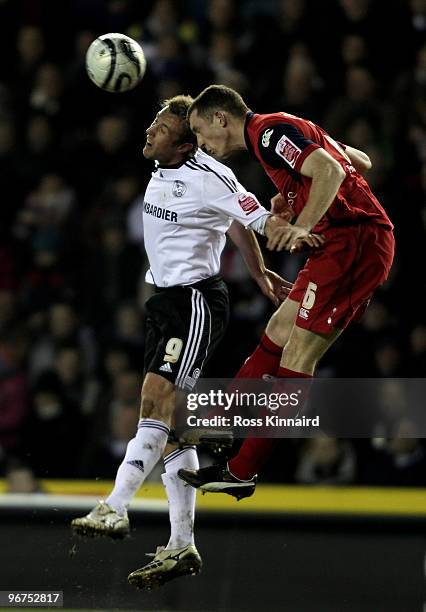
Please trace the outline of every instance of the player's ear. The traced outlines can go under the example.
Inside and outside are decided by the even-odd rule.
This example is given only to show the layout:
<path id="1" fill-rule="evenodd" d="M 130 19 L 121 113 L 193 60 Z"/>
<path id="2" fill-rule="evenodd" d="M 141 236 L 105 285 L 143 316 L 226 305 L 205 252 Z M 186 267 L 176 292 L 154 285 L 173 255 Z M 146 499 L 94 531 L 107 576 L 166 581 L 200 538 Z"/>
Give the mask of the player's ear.
<path id="1" fill-rule="evenodd" d="M 227 123 L 227 117 L 225 112 L 221 111 L 215 111 L 214 114 L 214 122 L 220 127 L 226 127 Z"/>
<path id="2" fill-rule="evenodd" d="M 193 144 L 191 143 L 184 143 L 180 145 L 179 144 L 178 149 L 179 153 L 185 154 L 191 152 L 195 148 Z"/>

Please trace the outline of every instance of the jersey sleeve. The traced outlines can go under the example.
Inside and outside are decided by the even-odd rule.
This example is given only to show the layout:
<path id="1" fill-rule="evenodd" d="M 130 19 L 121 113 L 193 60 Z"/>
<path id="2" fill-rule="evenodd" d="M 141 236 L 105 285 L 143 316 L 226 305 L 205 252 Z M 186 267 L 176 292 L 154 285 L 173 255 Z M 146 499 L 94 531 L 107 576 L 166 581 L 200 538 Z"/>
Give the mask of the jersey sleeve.
<path id="1" fill-rule="evenodd" d="M 270 214 L 260 203 L 254 194 L 248 191 L 236 180 L 235 176 L 225 175 L 210 173 L 205 176 L 204 187 L 204 206 L 232 219 L 237 221 L 246 227 L 261 217 Z"/>
<path id="2" fill-rule="evenodd" d="M 276 168 L 283 168 L 294 170 L 300 173 L 303 162 L 309 154 L 321 146 L 305 137 L 301 130 L 290 123 L 284 122 L 266 127 L 260 132 L 258 140 L 258 150 L 263 161 L 270 166 Z"/>

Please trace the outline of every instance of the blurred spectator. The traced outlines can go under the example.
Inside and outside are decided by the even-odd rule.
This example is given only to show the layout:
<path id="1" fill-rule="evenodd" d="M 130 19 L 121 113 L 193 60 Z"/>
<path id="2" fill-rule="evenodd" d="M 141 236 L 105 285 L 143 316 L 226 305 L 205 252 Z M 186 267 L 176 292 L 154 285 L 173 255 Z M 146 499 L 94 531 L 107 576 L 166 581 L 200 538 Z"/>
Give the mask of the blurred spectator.
<path id="1" fill-rule="evenodd" d="M 23 306 L 29 317 L 28 321 L 31 327 L 35 324 L 37 328 L 42 315 L 54 302 L 69 298 L 72 292 L 67 281 L 65 270 L 60 258 L 58 236 L 45 232 L 37 236 L 32 245 L 31 262 L 21 283 L 21 290 Z"/>
<path id="2" fill-rule="evenodd" d="M 81 416 L 85 418 L 92 416 L 94 412 L 99 393 L 99 386 L 96 380 L 88 375 L 83 369 L 82 350 L 76 345 L 72 344 L 64 345 L 57 349 L 55 357 L 54 370 L 61 387 L 61 394 L 69 404 L 74 406 Z M 84 435 L 84 430 L 80 433 Z"/>
<path id="3" fill-rule="evenodd" d="M 105 217 L 121 215 L 124 218 L 130 211 L 140 191 L 140 185 L 138 175 L 126 175 L 115 177 L 110 181 L 106 182 L 105 187 L 97 201 L 93 203 L 86 216 L 86 223 L 83 229 L 84 233 L 84 239 L 88 245 L 99 244 L 101 237 L 102 224 Z M 128 235 L 129 241 L 142 242 L 142 237 L 140 231 L 142 217 L 142 213 L 139 206 L 136 211 L 133 223 L 136 228 L 127 231 L 136 232 L 136 237 L 133 241 L 133 235 Z M 143 250 L 141 247 L 141 256 L 143 256 Z"/>
<path id="4" fill-rule="evenodd" d="M 2 244 L 7 239 L 10 228 L 13 221 L 16 209 L 19 205 L 20 199 L 23 193 L 16 179 L 18 170 L 20 166 L 20 158 L 19 160 L 15 125 L 13 118 L 7 114 L 3 115 L 1 108 L 1 90 L 0 93 L 0 191 L 2 195 L 2 205 L 0 208 L 0 236 Z"/>
<path id="5" fill-rule="evenodd" d="M 64 86 L 62 75 L 58 66 L 50 63 L 45 63 L 40 66 L 36 72 L 34 85 L 29 97 L 29 106 L 31 110 L 38 112 L 42 112 L 51 117 L 59 120 L 63 102 Z"/>
<path id="6" fill-rule="evenodd" d="M 92 253 L 86 264 L 84 292 L 86 300 L 88 317 L 91 324 L 101 330 L 111 318 L 118 305 L 125 300 L 133 299 L 137 296 L 142 264 L 142 259 L 139 248 L 126 242 L 125 228 L 121 218 L 108 217 L 103 220 L 100 250 Z"/>
<path id="7" fill-rule="evenodd" d="M 9 330 L 11 325 L 15 319 L 16 313 L 17 301 L 16 297 L 16 293 L 10 289 L 6 288 L 0 288 L 0 333 Z"/>
<path id="8" fill-rule="evenodd" d="M 40 327 L 35 335 L 29 358 L 29 371 L 33 380 L 43 371 L 47 369 L 53 369 L 57 352 L 61 346 L 74 344 L 81 353 L 78 358 L 84 372 L 89 373 L 94 371 L 96 363 L 96 349 L 90 328 L 82 326 L 75 309 L 71 303 L 58 301 L 52 304 L 46 314 L 45 326 L 40 321 Z"/>
<path id="9" fill-rule="evenodd" d="M 152 10 L 145 23 L 147 31 L 152 40 L 158 40 L 162 35 L 172 34 L 176 31 L 178 19 L 177 12 L 177 4 L 171 0 L 155 0 Z"/>
<path id="10" fill-rule="evenodd" d="M 6 457 L 18 457 L 22 454 L 24 445 L 23 434 L 30 408 L 30 399 L 27 376 L 24 369 L 26 353 L 28 345 L 27 337 L 21 329 L 9 329 L 0 333 L 0 459 Z"/>
<path id="11" fill-rule="evenodd" d="M 66 185 L 62 177 L 56 174 L 45 174 L 41 179 L 37 188 L 31 192 L 26 200 L 24 207 L 18 217 L 18 226 L 16 231 L 20 237 L 25 237 L 30 234 L 41 235 L 48 233 L 61 236 L 61 229 L 65 224 L 74 204 L 74 195 L 73 190 Z"/>
<path id="12" fill-rule="evenodd" d="M 407 369 L 411 376 L 421 378 L 425 376 L 426 368 L 426 324 L 419 324 L 412 329 L 410 335 L 410 351 L 411 357 Z"/>
<path id="13" fill-rule="evenodd" d="M 27 190 L 34 189 L 41 176 L 48 177 L 53 177 L 49 174 L 54 169 L 61 167 L 61 157 L 56 136 L 50 120 L 44 114 L 34 114 L 29 117 L 20 154 L 19 174 Z M 55 178 L 61 180 L 59 176 Z"/>
<path id="14" fill-rule="evenodd" d="M 39 378 L 33 390 L 33 407 L 27 423 L 26 440 L 26 447 L 28 459 L 37 477 L 48 478 L 76 476 L 79 459 L 79 453 L 77 446 L 81 448 L 85 440 L 82 428 L 82 420 L 78 412 L 78 408 L 67 400 L 62 391 L 60 380 L 54 373 L 47 372 Z"/>
<path id="15" fill-rule="evenodd" d="M 11 460 L 7 465 L 5 474 L 6 488 L 6 493 L 16 493 L 25 494 L 41 492 L 40 486 L 36 479 L 32 469 L 18 461 Z"/>
<path id="16" fill-rule="evenodd" d="M 112 332 L 112 343 L 118 343 L 125 349 L 127 354 L 131 357 L 132 363 L 142 363 L 144 354 L 144 337 L 142 316 L 138 305 L 134 302 L 128 302 L 118 305 L 115 316 L 115 323 Z"/>
<path id="17" fill-rule="evenodd" d="M 128 441 L 133 437 L 135 428 L 137 424 L 139 415 L 141 375 L 134 371 L 126 370 L 116 375 L 114 387 L 114 392 L 107 410 L 101 415 L 103 422 L 96 430 L 96 434 L 87 447 L 81 466 L 81 473 L 82 477 L 103 478 L 113 478 L 120 464 L 125 453 Z"/>
<path id="18" fill-rule="evenodd" d="M 237 18 L 237 14 L 234 0 L 209 0 L 207 15 L 209 31 L 217 32 L 219 31 L 223 32 L 225 31 L 232 33 L 235 29 Z"/>
<path id="19" fill-rule="evenodd" d="M 40 27 L 33 25 L 24 25 L 17 31 L 16 42 L 17 57 L 16 64 L 16 74 L 10 75 L 14 79 L 19 79 L 19 86 L 16 82 L 16 87 L 20 89 L 20 94 L 28 95 L 34 75 L 45 57 L 45 46 L 44 35 Z"/>
<path id="20" fill-rule="evenodd" d="M 401 354 L 395 343 L 391 341 L 385 341 L 376 348 L 375 354 L 376 376 L 379 377 L 395 377 L 402 376 L 403 372 L 401 360 Z"/>
<path id="21" fill-rule="evenodd" d="M 295 45 L 291 49 L 288 61 L 283 76 L 283 89 L 282 106 L 287 112 L 309 118 L 319 121 L 322 106 L 321 93 L 321 81 L 318 76 L 315 67 L 307 49 L 302 45 Z"/>
<path id="22" fill-rule="evenodd" d="M 394 433 L 397 437 L 386 439 L 374 439 L 372 444 L 366 441 L 362 452 L 358 453 L 359 479 L 360 484 L 379 486 L 413 486 L 422 487 L 426 486 L 426 456 L 424 441 L 416 438 L 412 423 L 403 419 Z"/>
<path id="23" fill-rule="evenodd" d="M 322 436 L 307 440 L 304 447 L 302 447 L 299 462 L 296 468 L 295 477 L 296 482 L 307 484 L 348 484 L 354 482 L 356 470 L 356 463 L 355 454 L 349 442 L 332 438 Z"/>
<path id="24" fill-rule="evenodd" d="M 129 369 L 131 364 L 130 356 L 123 345 L 119 343 L 109 343 L 108 348 L 103 358 L 103 373 L 105 381 L 107 384 L 106 386 L 110 388 L 114 387 L 116 378 L 121 373 Z"/>

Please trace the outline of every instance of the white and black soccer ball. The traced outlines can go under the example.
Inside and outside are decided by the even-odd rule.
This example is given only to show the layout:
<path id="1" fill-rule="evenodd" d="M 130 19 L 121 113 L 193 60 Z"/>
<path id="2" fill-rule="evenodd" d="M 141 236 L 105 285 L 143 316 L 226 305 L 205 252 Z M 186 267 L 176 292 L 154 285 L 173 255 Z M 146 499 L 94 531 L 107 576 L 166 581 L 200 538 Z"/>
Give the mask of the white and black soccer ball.
<path id="1" fill-rule="evenodd" d="M 89 78 L 99 87 L 109 92 L 123 92 L 133 89 L 141 80 L 145 74 L 146 60 L 142 47 L 133 39 L 123 34 L 117 33 L 109 33 L 101 36 L 93 41 L 87 51 L 86 58 L 86 68 Z"/>

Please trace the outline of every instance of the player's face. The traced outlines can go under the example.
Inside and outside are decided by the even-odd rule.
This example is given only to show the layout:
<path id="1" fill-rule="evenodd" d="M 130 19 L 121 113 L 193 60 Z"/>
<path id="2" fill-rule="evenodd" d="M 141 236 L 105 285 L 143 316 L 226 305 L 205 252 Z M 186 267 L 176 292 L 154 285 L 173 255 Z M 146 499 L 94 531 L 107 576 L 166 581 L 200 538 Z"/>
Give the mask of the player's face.
<path id="1" fill-rule="evenodd" d="M 177 163 L 181 160 L 182 154 L 179 150 L 179 145 L 178 145 L 181 127 L 181 122 L 176 116 L 167 111 L 167 106 L 156 115 L 152 123 L 146 131 L 147 139 L 143 151 L 143 155 L 148 159 L 157 160 L 163 164 L 172 164 Z"/>
<path id="2" fill-rule="evenodd" d="M 226 122 L 223 122 L 223 113 L 214 113 L 212 119 L 206 118 L 199 115 L 196 109 L 191 114 L 189 119 L 192 132 L 196 135 L 198 146 L 208 153 L 217 158 L 222 159 L 227 157 L 231 154 L 230 141 L 230 134 Z"/>

